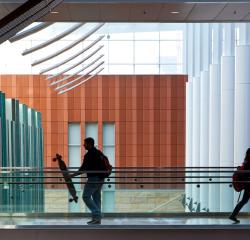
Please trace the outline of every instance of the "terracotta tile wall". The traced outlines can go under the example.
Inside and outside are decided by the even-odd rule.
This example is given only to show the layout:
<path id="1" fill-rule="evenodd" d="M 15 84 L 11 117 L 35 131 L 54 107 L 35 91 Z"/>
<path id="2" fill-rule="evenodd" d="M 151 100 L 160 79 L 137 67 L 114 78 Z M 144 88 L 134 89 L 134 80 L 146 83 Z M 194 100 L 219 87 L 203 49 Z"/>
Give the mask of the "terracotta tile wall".
<path id="1" fill-rule="evenodd" d="M 96 77 L 80 87 L 68 93 L 62 95 L 58 95 L 50 88 L 44 76 L 36 75 L 0 75 L 0 90 L 6 93 L 7 97 L 16 98 L 30 107 L 34 108 L 42 113 L 42 121 L 45 134 L 44 138 L 45 142 L 45 166 L 50 167 L 54 166 L 51 159 L 56 152 L 60 152 L 67 161 L 68 157 L 68 122 L 81 122 L 82 136 L 84 136 L 84 128 L 85 122 L 98 122 L 99 126 L 99 139 L 102 140 L 102 122 L 115 122 L 116 130 L 116 166 L 125 167 L 148 167 L 152 166 L 161 167 L 167 167 L 184 166 L 185 142 L 185 86 L 186 76 L 171 75 L 165 76 L 144 76 L 140 75 L 136 76 L 100 76 Z M 101 148 L 102 142 L 99 142 Z"/>

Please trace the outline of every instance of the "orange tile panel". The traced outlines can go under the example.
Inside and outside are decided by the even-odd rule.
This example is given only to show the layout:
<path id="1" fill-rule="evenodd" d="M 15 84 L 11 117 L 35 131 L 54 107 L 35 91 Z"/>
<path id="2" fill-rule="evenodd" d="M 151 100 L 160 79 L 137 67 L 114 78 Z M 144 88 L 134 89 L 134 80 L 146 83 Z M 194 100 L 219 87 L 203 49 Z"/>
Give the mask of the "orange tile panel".
<path id="1" fill-rule="evenodd" d="M 187 78 L 182 76 L 98 76 L 79 88 L 60 96 L 48 87 L 48 81 L 45 80 L 46 76 L 33 76 L 29 75 L 15 76 L 6 76 L 2 75 L 0 78 L 0 89 L 5 91 L 8 97 L 16 97 L 25 102 L 31 107 L 35 107 L 42 112 L 42 116 L 45 135 L 46 149 L 45 154 L 46 166 L 52 165 L 47 159 L 57 148 L 68 155 L 67 144 L 67 130 L 68 122 L 72 122 L 99 121 L 99 123 L 106 121 L 116 121 L 116 134 L 121 135 L 116 137 L 117 149 L 126 149 L 126 144 L 133 145 L 127 150 L 122 158 L 120 158 L 120 151 L 117 151 L 117 164 L 145 165 L 164 164 L 163 159 L 160 153 L 160 146 L 166 146 L 166 144 L 171 144 L 184 143 L 177 146 L 184 146 L 185 114 L 185 82 Z M 173 164 L 179 164 L 184 163 L 184 147 L 181 150 L 177 149 L 178 161 L 176 156 L 170 150 L 172 158 L 166 161 L 173 161 Z M 143 147 L 145 143 L 148 147 L 148 152 L 144 154 Z M 132 155 L 126 162 L 126 153 Z M 144 129 L 142 124 L 146 122 Z M 145 160 L 145 154 L 149 155 Z M 165 164 L 171 165 L 169 162 Z"/>
<path id="2" fill-rule="evenodd" d="M 115 110 L 116 108 L 116 98 L 109 98 L 109 109 L 111 110 Z"/>
<path id="3" fill-rule="evenodd" d="M 92 110 L 92 121 L 97 122 L 98 120 L 98 110 Z M 77 117 L 75 118 L 80 120 L 80 117 L 78 116 L 80 113 L 78 110 L 77 112 L 75 112 L 76 116 Z M 109 121 L 108 119 L 107 121 Z"/>

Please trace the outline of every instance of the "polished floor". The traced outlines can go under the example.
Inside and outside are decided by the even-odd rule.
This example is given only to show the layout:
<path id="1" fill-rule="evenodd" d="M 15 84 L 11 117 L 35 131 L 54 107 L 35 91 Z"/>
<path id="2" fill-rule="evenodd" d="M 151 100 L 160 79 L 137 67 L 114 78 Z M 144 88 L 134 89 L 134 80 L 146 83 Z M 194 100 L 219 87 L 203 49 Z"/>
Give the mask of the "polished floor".
<path id="1" fill-rule="evenodd" d="M 37 218 L 29 217 L 0 217 L 0 229 L 33 228 L 41 228 L 45 229 L 58 228 L 92 228 L 125 229 L 143 229 L 147 228 L 158 229 L 156 228 L 163 229 L 228 229 L 236 228 L 239 229 L 250 229 L 250 217 L 241 217 L 240 220 L 241 220 L 240 224 L 233 224 L 230 220 L 225 217 L 207 217 L 209 218 L 201 217 L 174 217 L 166 218 L 168 217 L 160 218 L 135 218 L 131 217 L 125 218 L 104 218 L 101 225 L 88 225 L 85 223 L 89 220 L 88 218 L 70 217 L 62 218 L 64 217 L 56 218 L 45 218 L 35 217 Z"/>

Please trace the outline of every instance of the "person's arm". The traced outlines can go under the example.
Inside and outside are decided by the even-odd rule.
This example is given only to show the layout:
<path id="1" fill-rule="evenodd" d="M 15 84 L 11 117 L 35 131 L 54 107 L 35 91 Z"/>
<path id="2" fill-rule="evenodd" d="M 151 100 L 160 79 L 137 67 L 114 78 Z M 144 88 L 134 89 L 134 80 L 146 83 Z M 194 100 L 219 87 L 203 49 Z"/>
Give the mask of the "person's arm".
<path id="1" fill-rule="evenodd" d="M 79 175 L 83 174 L 81 170 L 79 170 L 73 173 L 68 175 L 68 178 L 72 178 Z"/>
<path id="2" fill-rule="evenodd" d="M 83 174 L 86 168 L 86 159 L 85 156 L 83 162 L 81 166 L 77 171 L 73 173 L 68 175 L 68 178 L 72 178 L 79 175 Z"/>

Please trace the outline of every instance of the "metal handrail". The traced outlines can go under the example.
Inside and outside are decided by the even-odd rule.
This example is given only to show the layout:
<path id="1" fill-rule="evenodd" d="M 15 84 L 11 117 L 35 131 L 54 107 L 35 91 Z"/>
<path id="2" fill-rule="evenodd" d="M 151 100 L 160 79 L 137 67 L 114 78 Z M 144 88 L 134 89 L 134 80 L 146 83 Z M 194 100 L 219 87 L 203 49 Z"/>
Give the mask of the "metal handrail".
<path id="1" fill-rule="evenodd" d="M 198 185 L 203 184 L 232 184 L 232 182 L 225 181 L 221 182 L 220 181 L 214 182 L 209 181 L 203 182 L 183 182 L 185 181 L 179 182 L 140 182 L 132 182 L 122 181 L 116 182 L 118 181 L 112 182 L 108 181 L 103 183 L 104 184 L 110 185 L 111 184 L 127 184 L 132 185 L 157 184 L 178 184 L 182 185 L 187 184 L 194 184 Z M 60 184 L 64 185 L 66 183 L 64 182 L 22 182 L 18 181 L 20 182 L 0 182 L 0 184 L 15 184 L 19 185 L 26 184 L 33 184 L 31 185 L 38 184 L 46 185 L 50 184 L 53 185 L 53 184 L 57 185 Z M 250 181 L 238 181 L 236 182 L 243 183 L 250 183 Z M 83 184 L 83 182 L 75 182 L 74 180 L 73 184 Z M 97 184 L 101 182 L 99 182 L 89 182 L 92 184 Z"/>
<path id="2" fill-rule="evenodd" d="M 133 179 L 142 178 L 165 179 L 176 179 L 193 178 L 214 178 L 230 178 L 233 176 L 184 176 L 173 176 L 175 177 L 169 176 L 110 176 L 109 179 L 116 178 L 120 178 Z M 11 178 L 9 179 L 19 178 L 30 179 L 28 178 L 34 179 L 38 178 L 51 179 L 55 178 L 56 179 L 62 179 L 62 176 L 0 176 L 0 179 Z M 74 177 L 74 179 L 78 179 L 78 178 L 82 179 L 83 178 L 87 178 L 87 176 L 80 176 L 78 177 Z"/>
<path id="3" fill-rule="evenodd" d="M 237 169 L 237 167 L 113 167 L 113 169 L 141 169 L 145 170 L 152 169 L 160 170 L 171 169 L 169 170 L 176 169 Z M 43 169 L 47 170 L 48 169 L 58 169 L 58 167 L 46 167 L 42 168 L 36 167 L 0 167 L 0 169 L 19 169 L 29 170 L 30 169 L 39 169 L 37 170 Z M 67 169 L 79 169 L 79 167 L 67 167 Z"/>
<path id="4" fill-rule="evenodd" d="M 233 170 L 229 171 L 190 171 L 191 170 L 185 171 L 182 170 L 178 171 L 179 170 L 172 171 L 150 171 L 142 170 L 130 171 L 132 170 L 127 171 L 123 171 L 117 170 L 119 171 L 112 171 L 112 173 L 145 173 L 143 174 L 150 173 L 231 173 L 235 172 Z M 33 171 L 15 171 L 18 173 L 60 173 L 63 172 L 59 170 L 53 171 L 37 171 L 31 170 Z M 79 174 L 90 173 L 105 173 L 108 171 L 79 171 Z M 14 171 L 12 170 L 4 170 L 7 172 L 2 171 L 2 173 L 14 173 Z M 250 170 L 239 170 L 243 173 L 250 173 Z M 67 171 L 64 172 L 66 173 L 73 173 L 76 171 L 69 170 Z M 1 174 L 1 170 L 0 172 Z"/>
<path id="5" fill-rule="evenodd" d="M 136 168 L 126 170 L 126 168 L 122 168 L 124 170 L 119 170 L 120 168 L 117 168 L 118 170 L 113 170 L 112 173 L 117 173 L 118 176 L 112 175 L 108 178 L 106 184 L 137 184 L 135 185 L 144 184 L 198 184 L 197 187 L 201 184 L 230 184 L 232 183 L 231 179 L 232 175 L 218 175 L 213 173 L 221 174 L 222 173 L 232 173 L 233 171 L 225 171 L 211 170 L 211 167 L 204 167 L 210 169 L 206 171 L 200 170 L 172 170 L 172 168 L 166 168 L 169 170 L 165 170 L 165 168 L 154 168 L 155 170 L 150 169 Z M 0 172 L 6 176 L 0 176 L 0 179 L 5 182 L 0 182 L 0 184 L 65 184 L 65 182 L 55 182 L 51 181 L 51 179 L 57 179 L 62 181 L 63 176 L 47 176 L 31 175 L 39 173 L 46 174 L 46 173 L 50 174 L 54 173 L 59 174 L 66 174 L 76 172 L 69 170 L 70 171 L 53 170 L 56 168 L 43 168 L 46 169 L 52 169 L 52 171 L 48 171 L 44 170 L 40 171 L 34 171 L 33 168 L 26 168 L 25 167 L 26 171 L 12 171 L 15 170 L 24 170 L 20 167 L 12 168 L 8 168 L 6 167 L 1 169 L 10 170 L 9 172 Z M 78 170 L 79 174 L 94 173 L 104 173 L 108 171 L 97 171 L 79 171 Z M 76 184 L 82 184 L 81 179 L 85 179 L 88 177 L 86 176 L 79 176 L 74 178 L 80 180 L 79 182 L 73 182 Z M 131 176 L 127 175 L 123 176 L 119 175 L 120 173 L 127 174 L 131 173 L 134 174 L 138 174 L 135 176 Z M 134 181 L 116 181 L 116 179 L 121 179 L 132 180 Z M 250 170 L 239 170 L 243 173 L 250 173 Z M 19 174 L 22 173 L 26 176 L 13 176 L 15 173 Z M 177 174 L 181 172 L 181 176 L 172 176 L 172 174 Z M 156 182 L 155 179 L 163 179 L 164 181 Z M 26 182 L 25 179 L 32 179 L 32 182 Z M 148 175 L 144 176 L 139 174 L 153 174 L 153 176 Z M 206 173 L 209 175 L 197 175 L 200 173 Z M 243 183 L 249 183 L 249 181 L 237 181 Z M 228 169 L 228 168 L 232 169 L 234 167 L 222 167 L 221 169 L 225 168 Z M 49 181 L 43 182 L 38 181 L 49 179 Z M 197 179 L 204 180 L 208 179 L 208 181 L 197 181 Z M 175 169 L 185 169 L 183 166 Z M 171 180 L 175 178 L 175 181 L 166 181 L 167 180 Z M 228 177 L 231 181 L 225 181 Z M 148 179 L 145 181 L 141 181 L 141 179 Z M 222 181 L 218 181 L 218 179 L 225 179 Z M 160 174 L 167 174 L 160 177 Z M 212 168 L 218 169 L 218 167 L 214 167 Z M 190 173 L 190 176 L 185 174 Z M 194 172 L 196 175 L 192 175 Z M 152 181 L 147 181 L 150 179 Z M 216 179 L 217 181 L 212 180 Z"/>

